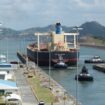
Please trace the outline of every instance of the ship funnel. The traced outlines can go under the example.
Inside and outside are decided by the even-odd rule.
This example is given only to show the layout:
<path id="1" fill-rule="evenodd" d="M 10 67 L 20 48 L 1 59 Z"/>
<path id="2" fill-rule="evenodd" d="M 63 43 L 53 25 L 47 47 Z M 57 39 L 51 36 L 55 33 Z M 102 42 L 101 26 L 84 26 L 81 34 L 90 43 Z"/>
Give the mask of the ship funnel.
<path id="1" fill-rule="evenodd" d="M 56 23 L 56 27 L 55 25 L 56 29 L 56 34 L 61 34 L 62 30 L 61 24 L 60 23 Z"/>

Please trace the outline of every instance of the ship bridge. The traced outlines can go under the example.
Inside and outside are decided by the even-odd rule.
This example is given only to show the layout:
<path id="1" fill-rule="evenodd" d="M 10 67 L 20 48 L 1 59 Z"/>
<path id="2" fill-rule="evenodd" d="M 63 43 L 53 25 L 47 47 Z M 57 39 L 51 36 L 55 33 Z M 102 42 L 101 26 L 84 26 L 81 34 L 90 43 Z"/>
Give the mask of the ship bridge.
<path id="1" fill-rule="evenodd" d="M 78 37 L 79 33 L 64 33 L 64 32 L 60 34 L 56 34 L 55 32 L 47 33 L 41 33 L 37 32 L 36 34 L 35 32 L 35 36 L 37 36 L 37 46 L 39 51 L 40 49 L 40 37 L 43 36 L 47 36 L 51 38 L 51 40 L 49 44 L 48 42 L 47 48 L 52 50 L 56 48 L 55 47 L 59 46 L 59 47 L 63 46 L 65 50 L 66 49 L 68 48 L 68 45 L 72 45 L 72 48 L 76 49 L 77 47 L 77 35 Z M 71 38 L 73 39 L 72 42 L 68 41 L 67 40 L 67 36 L 73 37 Z"/>
<path id="2" fill-rule="evenodd" d="M 70 50 L 69 46 L 70 44 L 71 49 L 76 49 L 78 44 L 77 41 L 77 36 L 80 34 L 78 32 L 74 33 L 66 33 L 62 31 L 62 28 L 60 23 L 56 23 L 55 28 L 55 32 L 43 33 L 35 33 L 35 34 L 37 37 L 37 46 L 38 50 L 42 49 L 40 47 L 40 38 L 41 36 L 45 36 L 45 35 L 50 37 L 51 40 L 50 41 L 46 46 L 46 49 L 50 50 L 54 50 L 61 51 L 59 50 L 63 51 Z M 72 41 L 71 40 L 69 41 L 67 40 L 67 36 L 73 37 L 72 38 L 71 37 Z"/>

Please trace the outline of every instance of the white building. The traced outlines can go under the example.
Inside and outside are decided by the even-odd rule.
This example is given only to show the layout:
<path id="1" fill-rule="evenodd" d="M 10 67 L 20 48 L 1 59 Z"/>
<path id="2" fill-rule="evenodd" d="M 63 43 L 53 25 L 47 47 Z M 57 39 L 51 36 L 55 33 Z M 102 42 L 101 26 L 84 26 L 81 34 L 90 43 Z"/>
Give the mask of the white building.
<path id="1" fill-rule="evenodd" d="M 15 75 L 13 73 L 9 73 L 6 71 L 0 71 L 0 79 L 7 80 L 13 79 L 13 75 Z"/>

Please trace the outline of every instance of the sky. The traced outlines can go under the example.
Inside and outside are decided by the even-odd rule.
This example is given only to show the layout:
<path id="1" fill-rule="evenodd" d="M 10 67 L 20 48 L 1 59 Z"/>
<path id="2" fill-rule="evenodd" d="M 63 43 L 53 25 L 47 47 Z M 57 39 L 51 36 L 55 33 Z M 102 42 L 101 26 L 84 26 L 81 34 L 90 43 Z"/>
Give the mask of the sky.
<path id="1" fill-rule="evenodd" d="M 19 30 L 25 29 L 33 27 L 43 27 L 51 24 L 55 24 L 57 22 L 61 22 L 62 25 L 69 26 L 79 26 L 84 23 L 88 21 L 96 21 L 105 26 L 105 0 L 0 0 L 0 23 L 2 23 L 2 27 L 7 27 Z"/>

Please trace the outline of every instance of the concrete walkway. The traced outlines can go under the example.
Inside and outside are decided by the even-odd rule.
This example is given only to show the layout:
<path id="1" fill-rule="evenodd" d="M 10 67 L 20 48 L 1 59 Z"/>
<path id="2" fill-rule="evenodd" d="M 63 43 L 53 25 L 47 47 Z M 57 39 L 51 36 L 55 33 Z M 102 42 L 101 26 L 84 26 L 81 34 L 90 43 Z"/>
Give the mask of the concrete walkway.
<path id="1" fill-rule="evenodd" d="M 54 85 L 50 87 L 51 89 L 52 94 L 58 98 L 59 102 L 55 103 L 52 104 L 55 105 L 83 105 L 81 103 L 76 101 L 76 98 L 71 95 L 68 95 L 67 91 L 63 88 L 65 87 L 63 87 L 58 83 L 54 80 L 52 80 L 54 79 L 50 77 L 50 85 Z M 49 75 L 44 72 L 41 68 L 36 66 L 33 62 L 30 62 L 28 63 L 29 71 L 32 70 L 36 70 L 34 71 L 35 73 L 39 78 L 41 82 L 41 85 L 46 87 L 49 88 Z M 65 98 L 67 99 L 64 99 Z"/>
<path id="2" fill-rule="evenodd" d="M 24 68 L 20 68 L 17 70 L 15 70 L 15 73 L 17 85 L 19 89 L 20 95 L 21 93 L 22 101 L 22 105 L 38 105 L 38 102 L 35 96 L 32 91 L 30 86 L 27 81 L 25 75 L 24 77 L 24 72 L 28 72 L 26 71 L 26 67 L 22 67 Z M 55 103 L 52 104 L 54 105 L 81 105 L 81 103 L 77 102 L 76 104 L 76 100 L 72 95 L 68 95 L 66 91 L 63 87 L 50 77 L 50 81 L 51 85 L 54 85 L 51 87 L 51 91 L 54 95 L 55 96 L 58 98 L 59 102 Z M 35 67 L 35 64 L 31 62 L 29 62 L 28 67 L 28 71 L 31 71 L 36 70 L 34 71 L 37 76 L 39 76 L 40 81 L 42 81 L 41 84 L 43 86 L 49 87 L 49 76 L 40 68 L 38 66 L 38 69 L 36 65 Z M 66 99 L 63 98 L 65 97 Z"/>
<path id="3" fill-rule="evenodd" d="M 34 63 L 30 61 L 28 62 L 28 66 L 27 70 L 28 69 L 27 71 L 33 71 L 33 73 L 35 73 L 39 78 L 41 82 L 41 84 L 43 87 L 50 88 L 51 91 L 53 95 L 57 98 L 58 102 L 54 103 L 50 103 L 50 105 L 83 105 L 79 102 L 77 101 L 79 100 L 74 99 L 76 98 L 71 95 L 68 95 L 66 90 L 59 84 L 45 73 L 41 68 L 36 66 L 35 63 Z M 20 90 L 22 95 L 23 105 L 35 105 L 37 104 L 37 100 L 34 99 L 34 94 L 33 96 L 30 88 L 27 83 L 24 76 L 23 75 L 23 71 L 25 71 L 21 69 L 19 70 L 18 70 L 16 74 L 17 76 L 17 83 L 19 87 L 20 85 Z M 18 84 L 18 79 L 20 79 L 20 81 Z M 28 94 L 27 90 L 27 88 L 29 92 L 30 91 Z M 25 82 L 22 82 L 23 81 Z M 28 97 L 30 98 L 27 98 Z M 31 100 L 33 101 L 30 101 Z"/>
<path id="4" fill-rule="evenodd" d="M 21 95 L 22 101 L 22 105 L 38 105 L 38 103 L 29 85 L 26 80 L 26 79 L 23 74 L 23 73 L 25 70 L 25 68 L 20 68 L 16 70 L 15 69 L 16 82 L 19 89 L 19 91 Z"/>

